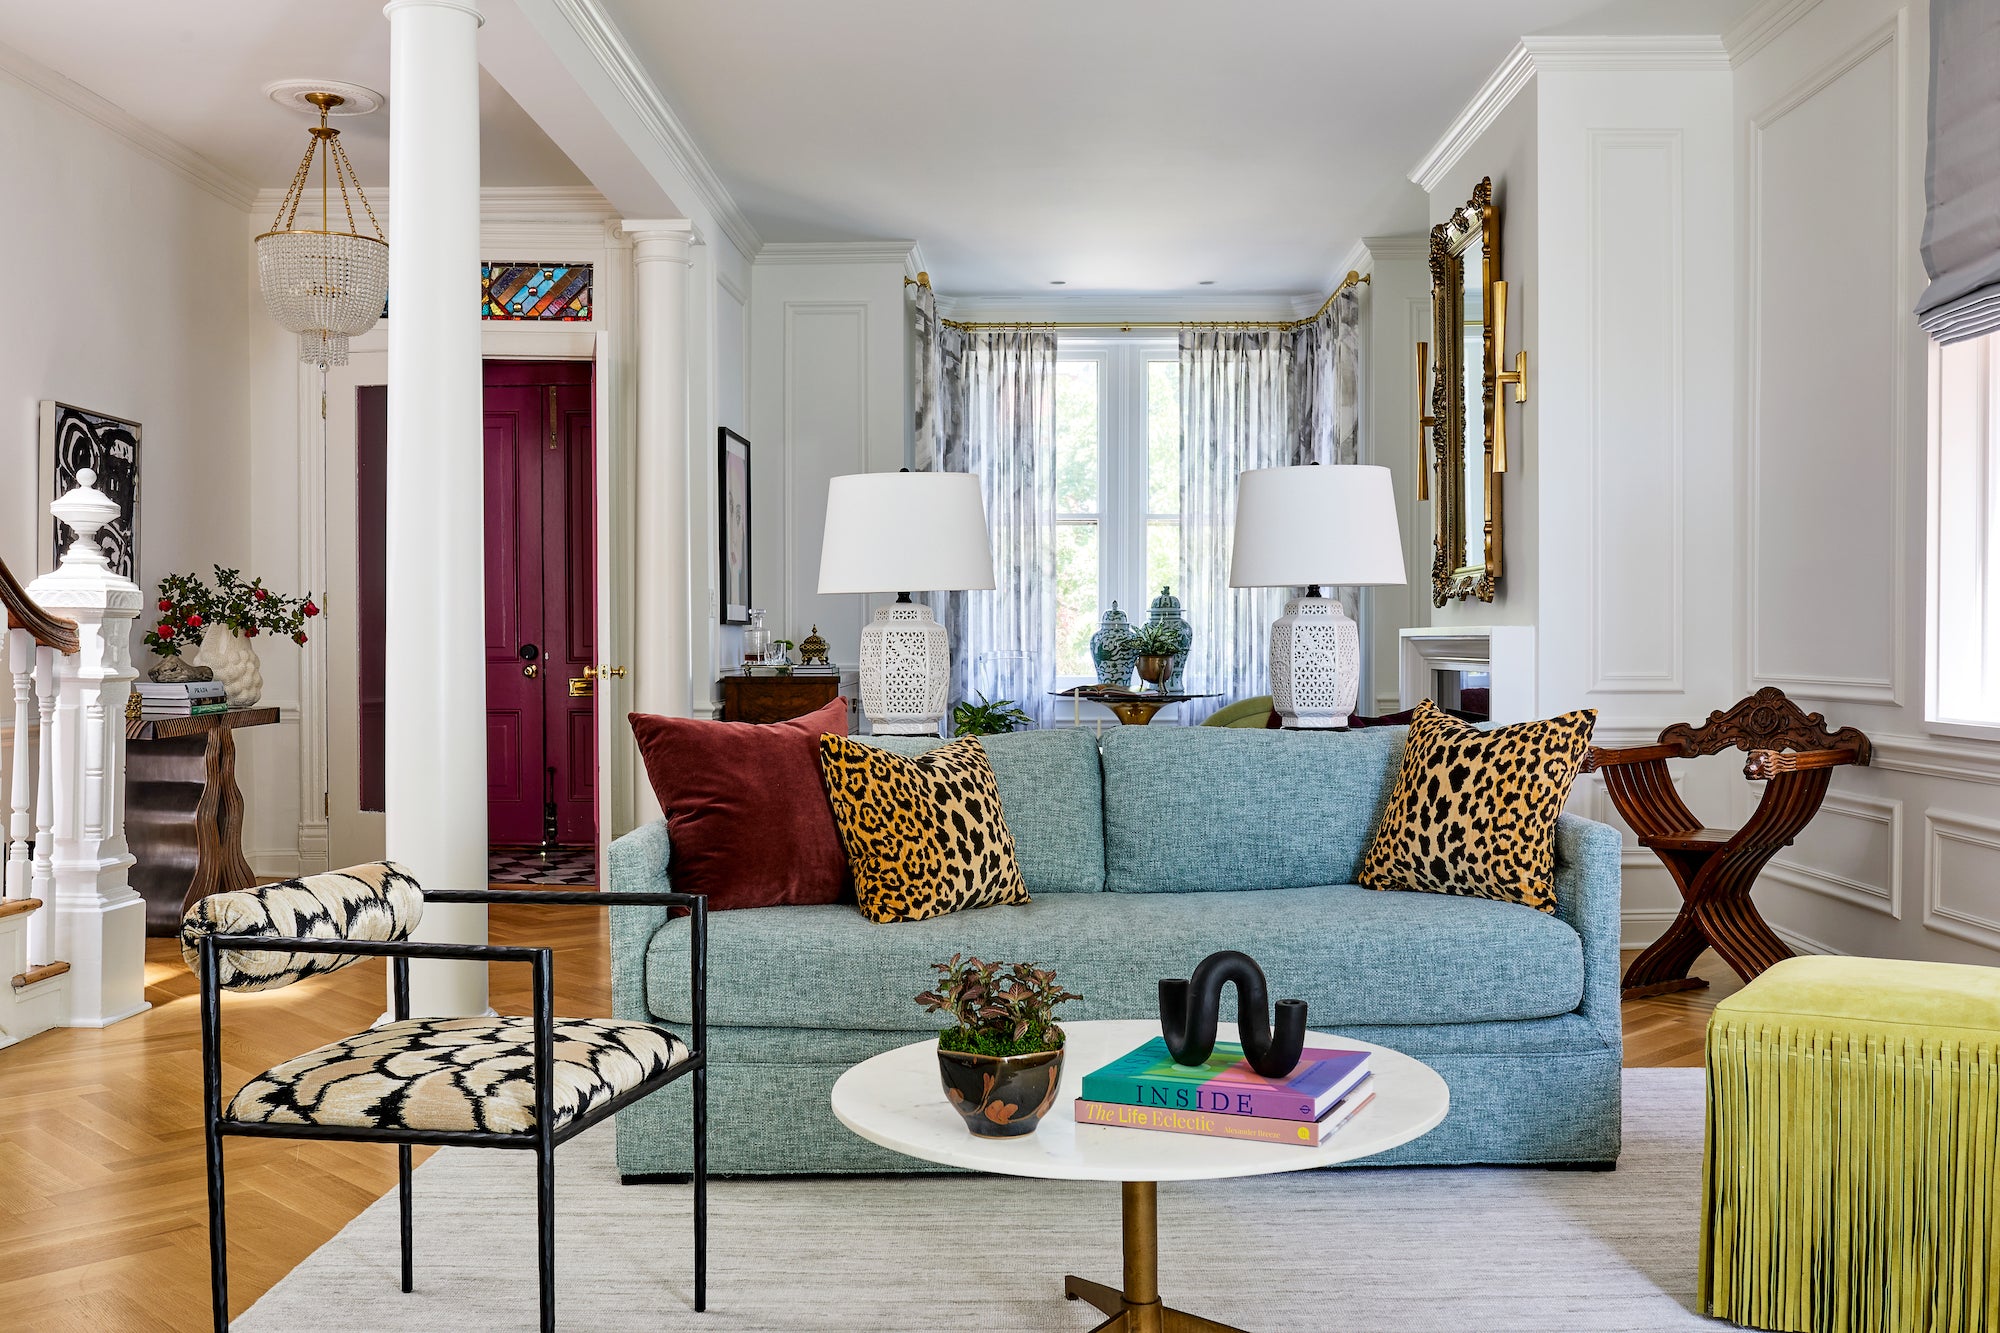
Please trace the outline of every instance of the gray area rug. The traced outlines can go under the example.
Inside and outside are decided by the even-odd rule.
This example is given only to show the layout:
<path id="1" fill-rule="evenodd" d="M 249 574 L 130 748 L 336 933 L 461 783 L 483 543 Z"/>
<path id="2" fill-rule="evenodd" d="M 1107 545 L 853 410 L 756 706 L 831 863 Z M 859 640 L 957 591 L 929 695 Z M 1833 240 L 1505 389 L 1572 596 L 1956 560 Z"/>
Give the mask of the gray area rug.
<path id="1" fill-rule="evenodd" d="M 1162 1186 L 1159 1192 L 1162 1297 L 1170 1304 L 1259 1333 L 1366 1330 L 1378 1333 L 1629 1333 L 1729 1327 L 1693 1314 L 1704 1111 L 1701 1070 L 1627 1070 L 1622 1161 L 1614 1173 L 1479 1168 L 1336 1171 Z M 969 1177 L 714 1182 L 711 1188 L 709 1312 L 692 1313 L 690 1191 L 683 1185 L 620 1186 L 608 1124 L 558 1152 L 558 1317 L 561 1328 L 619 1333 L 628 1330 L 864 1330 L 883 1333 L 965 1329 L 1084 1333 L 1100 1316 L 1059 1296 L 1065 1272 L 1117 1284 L 1120 1268 L 1118 1192 L 1112 1185 Z M 399 1292 L 395 1196 L 380 1199 L 234 1323 L 239 1333 L 319 1329 L 364 1331 L 535 1328 L 534 1176 L 528 1154 L 446 1148 L 416 1172 L 416 1292 Z"/>

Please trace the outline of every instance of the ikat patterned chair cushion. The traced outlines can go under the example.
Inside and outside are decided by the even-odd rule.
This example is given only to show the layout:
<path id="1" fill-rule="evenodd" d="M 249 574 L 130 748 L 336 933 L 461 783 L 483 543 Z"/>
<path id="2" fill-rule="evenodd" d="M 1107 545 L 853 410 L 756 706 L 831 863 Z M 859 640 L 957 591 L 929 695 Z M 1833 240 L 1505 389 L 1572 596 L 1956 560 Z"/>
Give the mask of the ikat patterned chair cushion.
<path id="1" fill-rule="evenodd" d="M 965 909 L 1030 901 L 989 758 L 977 738 L 967 738 L 909 757 L 842 736 L 822 735 L 819 744 L 820 765 L 862 913 L 877 922 L 917 921 Z"/>
<path id="2" fill-rule="evenodd" d="M 402 866 L 386 861 L 205 897 L 186 910 L 180 933 L 182 955 L 190 971 L 198 971 L 200 938 L 208 934 L 389 941 L 405 940 L 421 922 L 423 899 L 420 885 Z M 218 953 L 219 984 L 226 990 L 249 991 L 274 989 L 360 961 L 359 955 L 225 951 Z"/>
<path id="3" fill-rule="evenodd" d="M 1555 826 L 1591 741 L 1595 710 L 1581 710 L 1548 720 L 1484 729 L 1467 724 L 1426 701 L 1417 705 L 1402 763 L 1380 823 L 1359 870 L 1359 883 L 1374 890 L 1408 890 L 1489 898 L 1554 912 Z"/>
<path id="4" fill-rule="evenodd" d="M 535 1129 L 534 1022 L 530 1017 L 415 1019 L 386 1024 L 287 1061 L 248 1082 L 231 1101 L 224 1118 L 240 1122 L 298 1124 L 334 1127 L 525 1133 Z M 554 1019 L 554 1113 L 558 1128 L 690 1057 L 687 1046 L 675 1035 L 645 1023 L 607 1019 Z"/>

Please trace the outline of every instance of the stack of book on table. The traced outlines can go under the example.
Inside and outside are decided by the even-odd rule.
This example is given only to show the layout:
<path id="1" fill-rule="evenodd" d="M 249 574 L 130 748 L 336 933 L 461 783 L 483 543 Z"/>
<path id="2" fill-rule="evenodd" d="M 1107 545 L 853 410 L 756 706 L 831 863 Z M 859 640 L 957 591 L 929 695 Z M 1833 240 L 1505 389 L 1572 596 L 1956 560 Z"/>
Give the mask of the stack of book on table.
<path id="1" fill-rule="evenodd" d="M 140 717 L 146 720 L 199 716 L 226 712 L 228 708 L 223 683 L 215 681 L 200 681 L 180 683 L 160 683 L 141 680 L 132 687 L 140 700 Z"/>
<path id="2" fill-rule="evenodd" d="M 1200 1066 L 1181 1066 L 1174 1061 L 1163 1038 L 1155 1038 L 1084 1077 L 1075 1109 L 1076 1123 L 1163 1131 L 1315 1147 L 1323 1144 L 1373 1098 L 1368 1051 L 1309 1046 L 1291 1074 L 1279 1079 L 1261 1077 L 1250 1068 L 1239 1044 L 1218 1042 L 1210 1058 Z"/>

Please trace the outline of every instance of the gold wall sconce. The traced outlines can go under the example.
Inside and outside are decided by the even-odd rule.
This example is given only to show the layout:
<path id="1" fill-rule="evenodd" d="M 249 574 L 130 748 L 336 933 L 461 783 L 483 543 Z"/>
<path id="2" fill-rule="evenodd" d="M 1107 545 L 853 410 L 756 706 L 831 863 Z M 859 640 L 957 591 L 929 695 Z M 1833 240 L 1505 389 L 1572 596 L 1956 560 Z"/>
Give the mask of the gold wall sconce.
<path id="1" fill-rule="evenodd" d="M 1418 443 L 1417 501 L 1422 502 L 1429 500 L 1429 453 L 1426 433 L 1437 424 L 1437 416 L 1426 411 L 1427 392 L 1430 380 L 1429 363 L 1429 344 L 1423 340 L 1415 343 Z"/>
<path id="2" fill-rule="evenodd" d="M 1509 467 L 1505 405 L 1498 394 L 1501 388 L 1512 385 L 1514 403 L 1523 405 L 1528 399 L 1527 374 L 1528 353 L 1524 348 L 1517 351 L 1514 370 L 1503 370 L 1507 324 L 1508 282 L 1496 279 L 1492 284 L 1493 326 L 1493 356 L 1492 379 L 1495 390 L 1493 418 L 1493 445 L 1492 468 L 1495 473 L 1506 473 Z"/>

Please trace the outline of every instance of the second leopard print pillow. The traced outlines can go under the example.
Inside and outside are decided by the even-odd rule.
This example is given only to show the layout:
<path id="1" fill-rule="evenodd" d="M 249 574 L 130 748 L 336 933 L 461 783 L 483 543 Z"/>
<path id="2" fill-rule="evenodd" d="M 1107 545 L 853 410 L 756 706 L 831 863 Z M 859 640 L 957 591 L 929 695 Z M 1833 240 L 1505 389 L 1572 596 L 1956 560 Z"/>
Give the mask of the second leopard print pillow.
<path id="1" fill-rule="evenodd" d="M 1595 710 L 1580 710 L 1551 719 L 1482 730 L 1450 716 L 1427 700 L 1416 707 L 1401 768 L 1359 875 L 1360 884 L 1372 889 L 1420 891 L 1489 898 L 1555 912 L 1554 881 L 1554 828 L 1591 741 Z"/>
<path id="2" fill-rule="evenodd" d="M 969 908 L 1029 902 L 989 759 L 976 738 L 966 738 L 915 756 L 904 756 L 842 736 L 824 735 L 820 741 L 819 761 L 862 913 L 877 922 L 917 921 Z"/>

